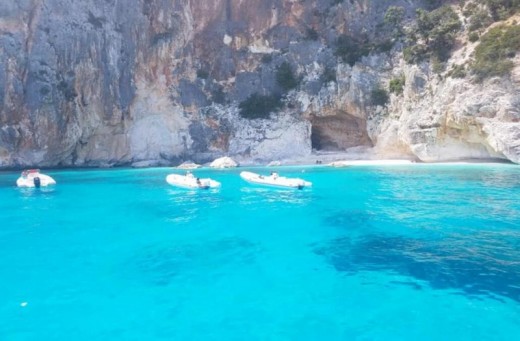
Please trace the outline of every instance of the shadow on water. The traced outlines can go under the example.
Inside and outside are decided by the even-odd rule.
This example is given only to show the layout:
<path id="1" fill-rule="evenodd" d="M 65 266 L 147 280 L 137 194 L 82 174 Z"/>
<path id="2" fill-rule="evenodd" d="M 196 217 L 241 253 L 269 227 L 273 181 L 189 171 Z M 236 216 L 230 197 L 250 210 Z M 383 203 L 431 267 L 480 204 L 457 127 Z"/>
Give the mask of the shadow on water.
<path id="1" fill-rule="evenodd" d="M 520 302 L 520 232 L 480 232 L 470 236 L 454 235 L 442 239 L 430 240 L 372 235 L 356 240 L 349 238 L 338 238 L 314 249 L 315 253 L 325 257 L 337 271 L 353 274 L 363 271 L 393 271 L 401 275 L 412 277 L 416 280 L 425 281 L 434 289 L 455 289 L 471 297 L 489 297 L 500 300 L 501 296 Z"/>
<path id="2" fill-rule="evenodd" d="M 203 276 L 213 277 L 215 273 L 222 273 L 229 267 L 245 264 L 253 262 L 260 248 L 257 245 L 241 238 L 226 238 L 222 239 L 200 243 L 194 243 L 174 245 L 162 247 L 152 247 L 141 250 L 129 263 L 128 266 L 137 270 L 137 277 L 149 281 L 155 285 L 160 286 L 164 286 L 169 285 L 172 281 L 181 277 Z"/>

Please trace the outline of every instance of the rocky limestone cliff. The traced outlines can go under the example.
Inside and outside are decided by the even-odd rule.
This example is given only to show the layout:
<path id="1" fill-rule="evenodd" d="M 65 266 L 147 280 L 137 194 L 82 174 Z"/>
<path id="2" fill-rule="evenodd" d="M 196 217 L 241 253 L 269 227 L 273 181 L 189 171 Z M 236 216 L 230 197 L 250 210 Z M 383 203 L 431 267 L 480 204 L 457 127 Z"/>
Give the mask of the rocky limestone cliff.
<path id="1" fill-rule="evenodd" d="M 396 46 L 389 52 L 372 53 L 351 66 L 334 55 L 334 43 L 340 34 L 368 38 L 377 34 L 382 17 L 390 5 L 403 6 L 409 21 L 423 3 L 406 1 L 264 0 L 19 0 L 0 3 L 0 167 L 51 166 L 93 166 L 175 164 L 188 160 L 204 163 L 223 155 L 258 162 L 309 156 L 313 150 L 343 151 L 353 147 L 367 147 L 379 158 L 403 157 L 429 161 L 497 158 L 520 163 L 520 57 L 516 58 L 512 77 L 493 78 L 481 83 L 447 77 L 432 72 L 428 61 L 414 66 L 404 63 L 400 47 Z M 284 107 L 264 119 L 249 120 L 239 116 L 239 105 L 254 93 L 284 95 Z M 395 75 L 404 75 L 406 82 L 403 94 L 392 96 L 385 107 L 370 104 L 370 91 L 378 84 L 386 85 Z M 275 79 L 277 70 L 283 62 L 289 63 L 300 81 L 297 88 L 286 92 Z M 448 64 L 470 59 L 472 45 L 460 44 Z"/>

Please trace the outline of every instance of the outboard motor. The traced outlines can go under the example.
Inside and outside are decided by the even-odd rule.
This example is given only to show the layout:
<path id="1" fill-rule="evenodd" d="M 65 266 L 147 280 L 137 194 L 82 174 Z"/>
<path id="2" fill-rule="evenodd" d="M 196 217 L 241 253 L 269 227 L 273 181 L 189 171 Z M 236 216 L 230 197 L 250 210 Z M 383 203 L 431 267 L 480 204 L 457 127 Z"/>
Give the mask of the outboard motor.
<path id="1" fill-rule="evenodd" d="M 41 184 L 41 181 L 39 177 L 36 177 L 33 179 L 34 185 L 36 188 L 40 188 Z"/>

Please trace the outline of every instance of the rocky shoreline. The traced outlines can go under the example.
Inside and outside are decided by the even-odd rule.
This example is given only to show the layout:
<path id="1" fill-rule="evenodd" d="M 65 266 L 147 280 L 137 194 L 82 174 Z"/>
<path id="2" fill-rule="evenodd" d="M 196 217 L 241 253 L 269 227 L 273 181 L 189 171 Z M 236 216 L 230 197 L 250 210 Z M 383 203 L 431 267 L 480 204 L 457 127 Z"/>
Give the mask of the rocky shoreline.
<path id="1" fill-rule="evenodd" d="M 375 155 L 368 152 L 316 152 L 304 157 L 271 161 L 260 161 L 251 159 L 239 158 L 228 158 L 236 162 L 236 166 L 214 166 L 210 163 L 199 164 L 189 161 L 176 166 L 172 165 L 165 165 L 165 167 L 171 167 L 179 169 L 218 168 L 216 169 L 242 167 L 272 167 L 295 166 L 324 166 L 337 167 L 360 166 L 381 166 L 386 165 L 391 166 L 402 165 L 400 166 L 411 165 L 421 165 L 434 164 L 438 165 L 447 164 L 453 165 L 458 164 L 462 165 L 469 164 L 501 164 L 518 165 L 507 160 L 491 158 L 485 159 L 470 159 L 466 158 L 436 161 L 432 162 L 424 162 L 416 159 L 394 158 L 390 159 L 384 158 L 379 158 Z M 212 163 L 218 163 L 219 158 Z M 133 165 L 134 168 L 143 168 Z"/>
<path id="2" fill-rule="evenodd" d="M 390 166 L 422 165 L 463 164 L 499 164 L 518 165 L 507 160 L 493 158 L 481 159 L 475 159 L 465 158 L 425 162 L 416 159 L 394 158 L 390 159 L 386 158 L 379 158 L 375 155 L 369 152 L 357 152 L 316 152 L 304 157 L 271 161 L 262 161 L 244 158 L 231 158 L 227 157 L 219 158 L 211 162 L 199 164 L 191 161 L 187 161 L 180 164 L 168 163 L 163 160 L 153 160 L 124 165 L 108 165 L 84 167 L 57 166 L 55 167 L 40 167 L 36 165 L 29 167 L 1 167 L 0 171 L 19 171 L 32 168 L 51 169 L 61 170 L 62 169 L 86 169 L 149 168 L 161 167 L 188 170 L 203 168 L 210 168 L 219 169 L 241 167 L 272 167 L 295 166 L 323 166 L 338 167 L 361 166 Z M 229 159 L 224 165 L 218 160 Z"/>

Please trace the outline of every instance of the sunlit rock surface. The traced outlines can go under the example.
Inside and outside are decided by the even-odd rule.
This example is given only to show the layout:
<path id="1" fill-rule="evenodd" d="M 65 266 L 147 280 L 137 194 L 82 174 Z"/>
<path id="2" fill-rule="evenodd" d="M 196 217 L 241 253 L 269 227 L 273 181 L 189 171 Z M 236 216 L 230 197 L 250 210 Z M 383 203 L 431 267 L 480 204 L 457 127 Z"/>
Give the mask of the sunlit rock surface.
<path id="1" fill-rule="evenodd" d="M 232 159 L 229 157 L 223 157 L 219 158 L 210 163 L 210 167 L 215 168 L 221 168 L 219 169 L 226 168 L 233 168 L 238 166 L 237 162 L 236 162 Z"/>
<path id="2" fill-rule="evenodd" d="M 379 158 L 403 158 L 431 161 L 468 159 L 504 159 L 520 163 L 520 58 L 516 58 L 512 76 L 487 80 L 482 84 L 435 75 L 427 62 L 417 66 L 405 65 L 398 47 L 386 53 L 372 54 L 351 67 L 334 55 L 334 43 L 341 33 L 365 38 L 374 35 L 389 5 L 403 6 L 411 18 L 420 2 L 399 1 L 265 0 L 190 0 L 151 1 L 145 0 L 22 0 L 0 2 L 0 167 L 51 166 L 177 165 L 189 159 L 202 165 L 226 154 L 239 160 L 264 162 L 309 156 L 314 151 L 343 151 L 354 147 L 371 148 Z M 239 116 L 239 104 L 254 93 L 283 96 L 284 108 L 272 113 L 269 119 L 247 120 Z M 385 108 L 371 105 L 370 93 L 376 84 L 387 86 L 391 78 L 405 75 L 406 84 L 403 95 L 392 95 Z M 276 70 L 284 62 L 289 63 L 300 83 L 297 88 L 287 92 L 276 81 Z M 462 44 L 448 64 L 459 63 L 470 58 L 471 49 Z"/>

